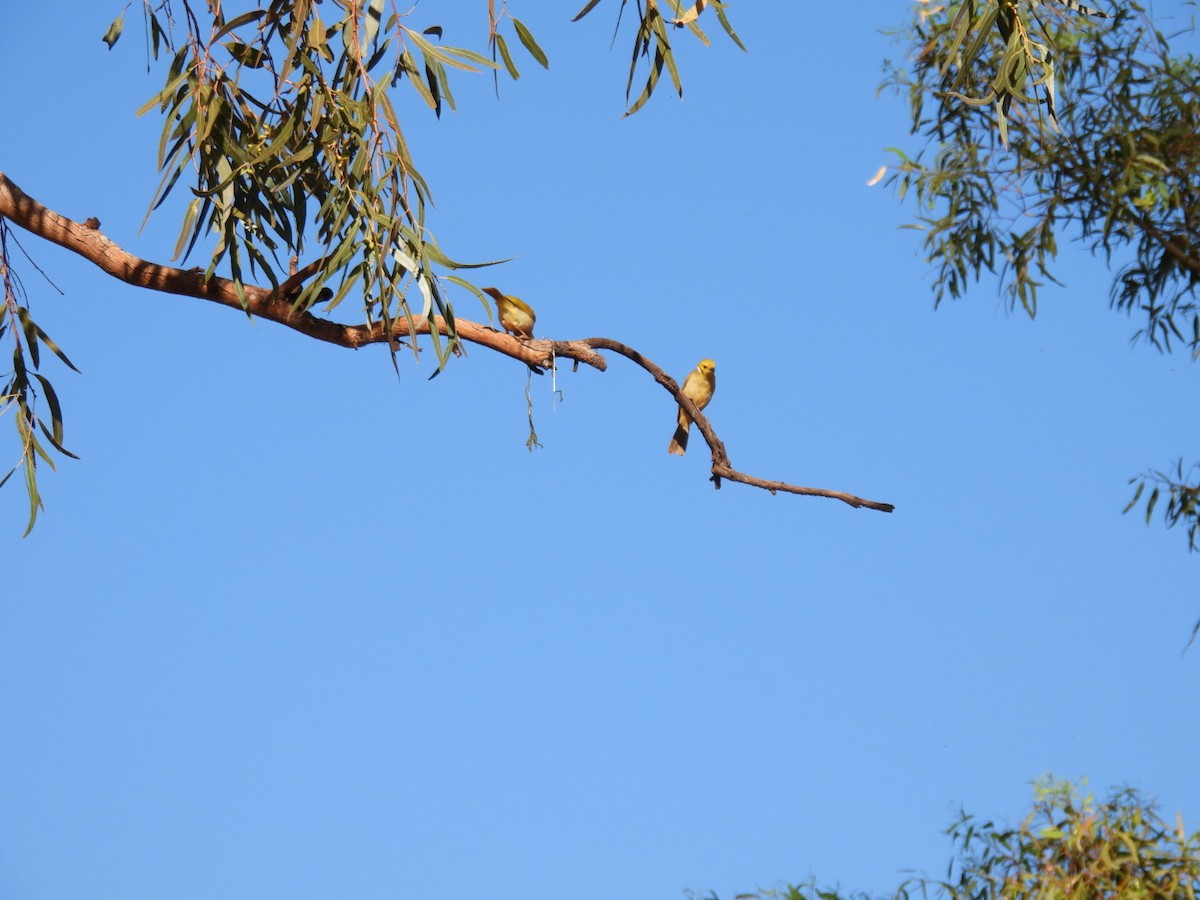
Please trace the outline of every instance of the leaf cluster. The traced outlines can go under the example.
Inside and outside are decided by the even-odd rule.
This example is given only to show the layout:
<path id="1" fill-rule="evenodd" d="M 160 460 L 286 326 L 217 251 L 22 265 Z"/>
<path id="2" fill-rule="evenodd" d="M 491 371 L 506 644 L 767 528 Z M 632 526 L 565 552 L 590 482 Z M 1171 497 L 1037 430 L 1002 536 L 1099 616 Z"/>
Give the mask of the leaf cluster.
<path id="1" fill-rule="evenodd" d="M 1131 789 L 1118 789 L 1101 803 L 1070 784 L 1047 779 L 1036 785 L 1032 811 L 1015 828 L 979 820 L 965 813 L 947 831 L 956 847 L 944 880 L 916 878 L 906 881 L 890 896 L 899 900 L 934 897 L 955 900 L 1090 900 L 1103 898 L 1195 900 L 1200 891 L 1200 831 L 1187 836 L 1181 819 L 1170 825 L 1160 817 L 1153 803 Z M 862 900 L 868 895 L 818 887 L 814 883 L 740 896 L 776 900 Z"/>
<path id="2" fill-rule="evenodd" d="M 642 90 L 625 113 L 627 117 L 639 111 L 651 97 L 665 68 L 678 95 L 682 98 L 683 89 L 671 41 L 671 30 L 685 27 L 706 47 L 712 43 L 698 25 L 698 17 L 711 5 L 721 26 L 731 40 L 742 50 L 746 49 L 729 21 L 724 0 L 697 0 L 685 9 L 681 0 L 666 0 L 675 18 L 665 18 L 659 6 L 659 0 L 638 0 L 637 7 L 638 21 L 626 88 L 626 100 L 630 97 L 640 61 L 647 61 L 647 74 Z M 577 22 L 594 9 L 601 0 L 590 0 L 574 18 Z M 627 4 L 629 0 L 621 0 L 618 16 L 618 24 Z"/>
<path id="3" fill-rule="evenodd" d="M 508 11 L 506 5 L 497 13 L 494 0 L 488 0 L 489 26 L 488 44 L 492 49 L 493 62 L 499 56 L 507 72 L 513 80 L 519 79 L 520 73 L 504 35 L 500 30 L 499 25 L 505 18 L 511 21 L 519 41 L 534 60 L 544 68 L 549 69 L 549 59 L 528 27 Z"/>
<path id="4" fill-rule="evenodd" d="M 50 380 L 40 372 L 43 348 L 47 349 L 73 371 L 78 371 L 63 352 L 32 317 L 26 305 L 21 305 L 19 299 L 24 293 L 16 276 L 9 265 L 9 225 L 0 218 L 0 283 L 3 287 L 3 300 L 0 304 L 0 343 L 7 339 L 13 345 L 11 370 L 3 375 L 4 383 L 0 390 L 0 417 L 12 413 L 20 451 L 17 462 L 0 477 L 0 488 L 19 470 L 23 472 L 30 507 L 25 536 L 34 528 L 39 511 L 44 508 L 37 483 L 37 468 L 40 460 L 54 470 L 54 460 L 49 450 L 76 459 L 65 447 L 61 404 Z M 45 405 L 49 421 L 41 410 L 41 400 Z"/>
<path id="5" fill-rule="evenodd" d="M 949 27 L 949 43 L 942 57 L 938 72 L 947 88 L 946 96 L 976 107 L 995 105 L 1000 142 L 1007 144 L 1007 123 L 1014 98 L 1026 104 L 1042 102 L 1049 126 L 1058 129 L 1055 102 L 1056 80 L 1052 44 L 1055 36 L 1038 12 L 1042 0 L 999 0 L 976 6 L 974 0 L 966 0 L 957 5 L 957 11 Z M 991 72 L 984 82 L 983 95 L 974 99 L 959 92 L 966 84 L 980 80 L 981 70 Z M 1078 14 L 1107 18 L 1108 14 L 1082 5 L 1073 0 L 1060 0 L 1066 8 Z M 938 6 L 933 13 L 924 10 L 921 14 L 925 19 L 945 9 Z M 1033 22 L 1037 25 L 1044 42 L 1034 38 Z M 998 40 L 999 47 L 988 48 L 988 42 Z M 989 60 L 999 58 L 994 67 Z"/>
<path id="6" fill-rule="evenodd" d="M 1130 479 L 1130 484 L 1136 484 L 1134 492 L 1123 512 L 1128 513 L 1136 507 L 1140 500 L 1145 499 L 1145 520 L 1148 527 L 1161 500 L 1165 498 L 1166 502 L 1162 507 L 1162 517 L 1167 528 L 1185 524 L 1189 551 L 1194 552 L 1200 549 L 1200 464 L 1194 463 L 1186 467 L 1181 459 L 1175 463 L 1173 471 L 1154 470 Z M 1194 625 L 1188 645 L 1200 634 L 1200 619 Z M 1145 494 L 1147 486 L 1152 486 L 1149 494 Z"/>
<path id="7" fill-rule="evenodd" d="M 228 18 L 218 2 L 198 12 L 188 0 L 145 2 L 153 55 L 170 57 L 164 86 L 139 112 L 159 108 L 165 119 L 157 160 L 163 176 L 152 206 L 158 208 L 187 174 L 193 182 L 175 255 L 185 257 L 205 238 L 214 242 L 205 277 L 227 267 L 234 282 L 286 285 L 298 310 L 322 301 L 332 311 L 353 291 L 360 295 L 368 321 L 389 324 L 400 317 L 444 318 L 450 331 L 445 342 L 434 328 L 434 349 L 441 367 L 455 347 L 454 317 L 438 272 L 470 267 L 445 255 L 426 226 L 432 196 L 409 151 L 391 89 L 404 81 L 435 115 L 455 104 L 448 72 L 492 70 L 497 64 L 472 50 L 441 44 L 441 27 L 412 28 L 387 0 L 337 0 L 319 5 L 311 0 L 273 0 L 256 9 Z M 297 260 L 312 257 L 317 261 L 308 284 L 293 284 Z"/>
<path id="8" fill-rule="evenodd" d="M 1196 520 L 1200 507 L 1200 487 L 1195 482 L 1200 471 L 1200 465 L 1194 464 L 1185 472 L 1182 460 L 1176 463 L 1174 474 L 1157 470 L 1133 479 L 1129 483 L 1138 485 L 1124 512 L 1130 512 L 1142 497 L 1148 483 L 1154 485 L 1146 500 L 1145 519 L 1149 525 L 1155 509 L 1164 492 L 1168 503 L 1163 511 L 1167 526 L 1172 527 L 1183 522 L 1189 523 L 1188 533 L 1189 549 L 1196 550 L 1199 526 Z"/>

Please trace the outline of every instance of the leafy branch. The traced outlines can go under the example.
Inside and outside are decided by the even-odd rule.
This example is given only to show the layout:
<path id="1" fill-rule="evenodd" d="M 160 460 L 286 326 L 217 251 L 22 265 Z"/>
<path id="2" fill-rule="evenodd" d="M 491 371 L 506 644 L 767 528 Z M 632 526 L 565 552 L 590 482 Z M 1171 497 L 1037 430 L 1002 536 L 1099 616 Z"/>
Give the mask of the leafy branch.
<path id="1" fill-rule="evenodd" d="M 544 68 L 550 62 L 529 28 L 497 0 L 487 1 L 491 59 L 467 48 L 443 44 L 441 26 L 414 28 L 392 0 L 268 0 L 230 17 L 221 3 L 186 0 L 141 0 L 150 57 L 167 62 L 163 85 L 138 112 L 157 110 L 164 116 L 157 161 L 161 176 L 146 218 L 186 186 L 188 191 L 173 261 L 204 251 L 207 263 L 188 270 L 148 263 L 115 246 L 100 233 L 97 219 L 82 225 L 43 208 L 0 175 L 0 238 L 8 239 L 8 220 L 83 254 L 117 277 L 146 287 L 213 300 L 344 346 L 385 342 L 395 366 L 400 345 L 418 353 L 417 337 L 428 335 L 439 372 L 468 339 L 503 349 L 534 367 L 545 363 L 545 354 L 471 322 L 463 335 L 446 291 L 452 283 L 483 299 L 479 288 L 453 272 L 494 263 L 461 263 L 444 252 L 426 225 L 432 194 L 410 153 L 391 89 L 405 81 L 420 104 L 437 114 L 454 104 L 450 73 L 506 70 L 513 79 L 520 75 L 504 35 L 509 23 L 526 52 Z M 0 316 L 0 335 L 12 341 L 14 366 L 0 399 L 0 414 L 13 411 L 22 453 L 0 484 L 23 468 L 31 505 L 30 528 L 42 506 L 35 475 L 38 461 L 54 466 L 50 451 L 63 453 L 61 408 L 51 383 L 37 370 L 43 345 L 71 364 L 21 305 L 6 243 L 0 250 L 5 297 Z M 705 39 L 695 21 L 709 4 L 734 39 L 721 2 L 701 0 L 671 23 Z M 343 326 L 325 317 L 354 294 L 362 298 L 363 324 Z M 556 352 L 603 368 L 603 358 L 584 345 L 555 346 Z M 102 36 L 111 50 L 125 30 L 123 11 Z M 660 22 L 661 58 L 674 68 L 669 42 Z"/>
<path id="2" fill-rule="evenodd" d="M 427 336 L 433 341 L 448 334 L 449 322 L 440 316 L 346 325 L 298 308 L 273 287 L 258 286 L 141 260 L 114 244 L 93 224 L 75 222 L 42 206 L 0 172 L 0 216 L 82 256 L 111 275 L 134 286 L 206 300 L 284 325 L 309 337 L 343 347 L 354 348 L 383 343 L 393 352 L 399 342 L 410 341 L 414 354 L 421 352 L 412 334 Z M 723 478 L 766 490 L 836 499 L 853 507 L 892 512 L 892 504 L 867 500 L 845 492 L 763 480 L 736 470 L 712 425 L 675 382 L 643 354 L 615 340 L 600 337 L 563 341 L 519 337 L 461 318 L 456 322 L 455 345 L 460 351 L 465 343 L 474 343 L 513 358 L 535 370 L 556 367 L 562 359 L 570 359 L 602 371 L 608 367 L 601 349 L 620 353 L 650 373 L 677 403 L 685 406 L 712 451 L 711 481 L 719 488 Z M 43 343 L 49 340 L 38 332 Z"/>

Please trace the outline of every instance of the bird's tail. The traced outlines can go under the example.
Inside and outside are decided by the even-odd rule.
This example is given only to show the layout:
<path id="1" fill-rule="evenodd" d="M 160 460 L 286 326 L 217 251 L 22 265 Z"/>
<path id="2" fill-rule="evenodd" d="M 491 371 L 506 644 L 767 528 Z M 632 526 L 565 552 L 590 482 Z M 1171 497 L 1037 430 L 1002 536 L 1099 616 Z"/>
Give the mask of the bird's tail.
<path id="1" fill-rule="evenodd" d="M 684 456 L 687 447 L 689 432 L 685 427 L 678 426 L 668 447 L 668 453 L 675 455 Z"/>

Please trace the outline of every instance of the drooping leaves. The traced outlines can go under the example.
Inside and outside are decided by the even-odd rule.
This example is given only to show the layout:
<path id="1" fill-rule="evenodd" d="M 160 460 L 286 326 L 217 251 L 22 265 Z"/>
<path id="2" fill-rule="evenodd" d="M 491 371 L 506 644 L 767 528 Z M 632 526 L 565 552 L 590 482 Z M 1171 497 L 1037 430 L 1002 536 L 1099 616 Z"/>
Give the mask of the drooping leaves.
<path id="1" fill-rule="evenodd" d="M 746 49 L 729 22 L 723 0 L 697 0 L 687 9 L 680 0 L 666 0 L 674 14 L 674 18 L 666 18 L 659 7 L 659 0 L 646 0 L 638 8 L 640 16 L 636 30 L 626 90 L 626 100 L 632 95 L 633 86 L 640 63 L 645 59 L 647 66 L 646 78 L 641 91 L 625 113 L 627 117 L 640 110 L 650 98 L 658 84 L 663 68 L 667 70 L 677 94 L 683 96 L 682 85 L 670 37 L 672 30 L 686 27 L 705 46 L 711 43 L 697 22 L 701 14 L 709 8 L 713 8 L 720 24 L 728 36 L 741 50 Z M 573 19 L 577 21 L 591 12 L 600 0 L 590 0 Z M 628 1 L 622 0 L 618 9 L 618 25 Z"/>
<path id="2" fill-rule="evenodd" d="M 26 491 L 29 501 L 29 514 L 24 536 L 31 532 L 44 505 L 38 488 L 37 471 L 39 460 L 54 469 L 54 460 L 43 441 L 56 453 L 72 458 L 77 458 L 64 447 L 64 430 L 61 404 L 51 381 L 39 371 L 43 360 L 40 348 L 45 347 L 66 366 L 77 371 L 67 356 L 32 317 L 27 307 L 20 303 L 20 287 L 8 263 L 8 224 L 0 218 L 0 283 L 3 293 L 0 303 L 0 338 L 11 343 L 12 367 L 0 389 L 0 420 L 7 414 L 12 414 L 18 445 L 17 460 L 0 477 L 1 488 L 17 470 L 23 471 Z"/>
<path id="3" fill-rule="evenodd" d="M 331 293 L 327 309 L 339 305 L 354 291 L 360 295 L 368 321 L 393 322 L 412 315 L 454 321 L 433 265 L 448 268 L 425 223 L 432 196 L 408 149 L 389 89 L 405 81 L 435 113 L 455 106 L 448 71 L 475 72 L 495 66 L 488 58 L 467 49 L 441 44 L 441 28 L 411 29 L 380 0 L 332 8 L 343 15 L 335 22 L 321 19 L 330 6 L 272 0 L 258 9 L 227 19 L 214 6 L 211 34 L 188 15 L 186 39 L 175 40 L 168 4 L 147 10 L 153 32 L 171 38 L 165 85 L 141 111 L 157 108 L 165 115 L 158 159 L 163 178 L 151 206 L 159 208 L 182 182 L 195 195 L 185 208 L 176 253 L 181 257 L 212 247 L 205 273 L 228 272 L 235 282 L 279 284 L 291 274 L 298 259 L 321 259 L 320 269 L 294 300 L 302 308 Z M 396 250 L 415 262 L 424 279 L 397 263 Z M 421 302 L 410 309 L 408 288 L 418 285 Z M 439 367 L 449 358 L 434 344 Z"/>

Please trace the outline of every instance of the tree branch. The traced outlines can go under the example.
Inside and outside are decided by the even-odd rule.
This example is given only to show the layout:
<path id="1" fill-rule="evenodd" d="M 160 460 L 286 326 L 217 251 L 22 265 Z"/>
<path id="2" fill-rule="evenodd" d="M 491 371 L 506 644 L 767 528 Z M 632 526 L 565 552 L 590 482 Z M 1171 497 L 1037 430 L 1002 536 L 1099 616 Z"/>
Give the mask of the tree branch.
<path id="1" fill-rule="evenodd" d="M 0 214 L 27 230 L 84 257 L 110 275 L 130 285 L 214 302 L 278 323 L 320 341 L 354 349 L 370 344 L 404 340 L 412 334 L 426 335 L 435 327 L 441 335 L 450 335 L 451 327 L 443 317 L 400 317 L 392 321 L 390 333 L 381 322 L 346 325 L 295 308 L 292 302 L 280 296 L 283 292 L 244 283 L 241 296 L 236 282 L 215 275 L 206 280 L 201 271 L 161 265 L 134 256 L 103 235 L 95 218 L 82 224 L 54 212 L 28 196 L 0 171 Z M 548 367 L 555 356 L 574 359 L 604 371 L 607 362 L 589 346 L 576 342 L 557 342 L 546 340 L 521 340 L 481 324 L 456 318 L 452 329 L 459 339 L 483 345 L 534 367 Z M 290 287 L 298 284 L 314 272 L 310 263 L 283 283 Z"/>
<path id="2" fill-rule="evenodd" d="M 723 478 L 767 490 L 773 494 L 781 492 L 838 499 L 856 508 L 867 508 L 889 513 L 894 511 L 894 504 L 867 500 L 845 492 L 819 488 L 802 487 L 783 482 L 763 480 L 743 473 L 733 468 L 723 443 L 716 434 L 707 418 L 683 392 L 677 382 L 651 361 L 635 350 L 610 338 L 586 338 L 582 342 L 598 349 L 604 349 L 621 354 L 650 373 L 689 414 L 709 447 L 712 455 L 712 480 L 717 490 Z"/>
<path id="3" fill-rule="evenodd" d="M 292 275 L 277 290 L 242 284 L 215 275 L 205 279 L 202 272 L 161 265 L 137 258 L 101 234 L 99 221 L 93 218 L 81 223 L 57 214 L 27 195 L 0 171 L 0 216 L 51 242 L 79 254 L 113 277 L 133 286 L 211 301 L 278 323 L 320 341 L 354 349 L 373 343 L 394 343 L 413 335 L 429 334 L 434 327 L 442 335 L 451 335 L 451 325 L 442 317 L 401 317 L 392 321 L 390 330 L 381 322 L 346 325 L 297 309 L 285 296 L 318 270 L 320 261 L 309 264 Z M 553 367 L 558 359 L 569 358 L 604 371 L 608 364 L 598 350 L 608 350 L 621 354 L 650 373 L 689 414 L 712 452 L 712 481 L 719 490 L 721 477 L 769 491 L 834 498 L 855 507 L 893 512 L 893 504 L 866 500 L 844 492 L 798 486 L 755 478 L 733 469 L 723 444 L 704 415 L 661 368 L 630 347 L 609 338 L 558 341 L 518 338 L 475 322 L 455 317 L 452 329 L 458 340 L 476 343 L 538 369 Z"/>

